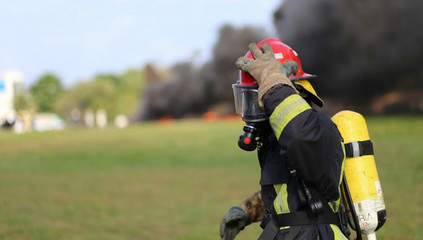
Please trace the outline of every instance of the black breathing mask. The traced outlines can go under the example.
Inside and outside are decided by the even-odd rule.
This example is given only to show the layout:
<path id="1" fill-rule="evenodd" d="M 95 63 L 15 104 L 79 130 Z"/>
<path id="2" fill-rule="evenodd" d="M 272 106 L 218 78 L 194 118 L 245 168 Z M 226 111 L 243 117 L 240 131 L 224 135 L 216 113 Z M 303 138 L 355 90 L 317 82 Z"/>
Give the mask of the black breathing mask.
<path id="1" fill-rule="evenodd" d="M 246 122 L 246 126 L 243 127 L 244 134 L 240 136 L 238 142 L 238 146 L 242 149 L 246 151 L 254 151 L 257 147 L 259 138 L 264 134 L 259 130 L 261 125 L 268 120 L 269 116 L 265 109 L 261 108 L 258 103 L 258 86 L 243 86 L 238 83 L 232 85 L 234 94 L 236 113 L 241 115 L 242 120 Z"/>
<path id="2" fill-rule="evenodd" d="M 257 147 L 258 129 L 253 125 L 255 124 L 248 124 L 247 122 L 247 125 L 243 127 L 244 134 L 240 136 L 238 142 L 238 146 L 242 149 L 246 151 L 254 151 Z"/>
<path id="3" fill-rule="evenodd" d="M 261 145 L 266 145 L 269 132 L 270 130 L 271 132 L 270 126 L 267 121 L 264 121 L 260 122 L 246 122 L 246 126 L 243 127 L 244 134 L 240 136 L 238 142 L 238 146 L 242 149 L 246 151 L 253 151 L 258 148 L 260 150 Z"/>

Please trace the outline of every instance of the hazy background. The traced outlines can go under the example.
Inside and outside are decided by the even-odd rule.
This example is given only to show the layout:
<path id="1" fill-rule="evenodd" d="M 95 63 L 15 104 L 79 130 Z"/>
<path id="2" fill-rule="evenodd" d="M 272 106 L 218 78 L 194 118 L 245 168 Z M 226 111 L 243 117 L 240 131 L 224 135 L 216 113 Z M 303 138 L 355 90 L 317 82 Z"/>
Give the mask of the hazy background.
<path id="1" fill-rule="evenodd" d="M 270 32 L 275 32 L 272 22 L 272 11 L 280 4 L 279 0 L 266 1 L 266 4 L 251 0 L 242 1 L 232 0 L 177 1 L 173 0 L 141 1 L 134 0 L 82 1 L 49 0 L 33 1 L 13 1 L 1 0 L 0 29 L 0 69 L 17 68 L 23 71 L 27 83 L 32 83 L 44 72 L 54 72 L 61 77 L 65 85 L 69 86 L 78 81 L 89 79 L 101 72 L 110 72 L 119 73 L 131 67 L 140 67 L 150 61 L 167 67 L 178 61 L 191 59 L 194 54 L 198 54 L 198 61 L 203 62 L 211 57 L 211 49 L 217 38 L 220 26 L 226 22 L 239 26 L 250 24 L 260 26 Z"/>
<path id="2" fill-rule="evenodd" d="M 423 226 L 423 151 L 421 144 L 423 137 L 423 30 L 422 0 L 378 0 L 363 1 L 343 0 L 274 0 L 270 1 L 234 0 L 175 1 L 171 0 L 146 1 L 124 0 L 97 1 L 12 1 L 0 0 L 0 136 L 0 240 L 37 240 L 134 239 L 177 240 L 218 239 L 219 223 L 226 211 L 257 190 L 260 172 L 255 153 L 248 153 L 238 148 L 237 141 L 244 124 L 234 112 L 231 84 L 236 81 L 238 71 L 234 64 L 236 59 L 247 52 L 248 43 L 270 37 L 276 37 L 289 44 L 299 53 L 305 71 L 320 76 L 310 81 L 326 103 L 321 111 L 329 116 L 345 108 L 364 113 L 375 150 L 375 156 L 387 210 L 387 223 L 377 233 L 379 239 L 421 239 Z M 256 223 L 241 233 L 238 239 L 256 239 L 261 230 Z"/>
<path id="3" fill-rule="evenodd" d="M 318 93 L 325 98 L 327 104 L 323 111 L 332 114 L 346 107 L 366 113 L 421 113 L 423 109 L 423 71 L 420 66 L 423 61 L 423 33 L 416 26 L 423 24 L 423 18 L 419 11 L 423 4 L 417 0 L 403 2 L 396 0 L 383 1 L 374 0 L 367 3 L 328 0 L 270 1 L 265 4 L 254 1 L 221 0 L 217 1 L 145 1 L 79 1 L 1 2 L 2 12 L 0 19 L 0 70 L 17 69 L 23 73 L 25 91 L 20 91 L 20 98 L 24 104 L 15 108 L 32 108 L 39 112 L 56 112 L 66 121 L 81 122 L 71 117 L 72 110 L 79 111 L 81 116 L 88 111 L 104 110 L 111 121 L 117 116 L 124 115 L 133 121 L 167 118 L 198 117 L 210 111 L 223 115 L 234 114 L 231 84 L 236 81 L 237 71 L 233 62 L 247 51 L 247 43 L 275 36 L 290 45 L 300 54 L 305 72 L 316 74 L 321 78 L 312 81 Z M 48 100 L 40 100 L 44 95 L 42 84 L 49 85 L 56 90 Z M 41 101 L 49 102 L 49 106 L 39 107 Z M 45 80 L 46 75 L 55 79 Z"/>

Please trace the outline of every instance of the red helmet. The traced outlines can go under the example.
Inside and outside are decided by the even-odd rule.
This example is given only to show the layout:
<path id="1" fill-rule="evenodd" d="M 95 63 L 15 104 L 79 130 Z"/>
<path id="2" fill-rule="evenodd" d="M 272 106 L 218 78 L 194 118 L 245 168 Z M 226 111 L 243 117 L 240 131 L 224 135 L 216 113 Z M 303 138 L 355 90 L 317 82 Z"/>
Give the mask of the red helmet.
<path id="1" fill-rule="evenodd" d="M 279 40 L 274 38 L 270 38 L 262 41 L 257 45 L 260 49 L 263 43 L 267 42 L 271 47 L 275 55 L 275 59 L 283 64 L 284 63 L 290 61 L 295 61 L 298 65 L 297 71 L 288 77 L 292 80 L 297 80 L 310 78 L 316 76 L 309 74 L 305 73 L 303 69 L 299 58 L 297 53 L 290 47 Z M 248 73 L 240 70 L 239 74 L 240 86 L 246 86 L 257 85 L 256 80 Z M 249 50 L 244 57 L 248 57 L 246 58 L 254 59 L 252 54 Z"/>
<path id="2" fill-rule="evenodd" d="M 271 47 L 275 56 L 275 59 L 283 64 L 284 63 L 290 61 L 295 61 L 298 65 L 298 66 L 295 72 L 289 76 L 290 80 L 295 81 L 294 84 L 300 92 L 303 91 L 307 92 L 310 100 L 322 108 L 323 102 L 317 94 L 313 87 L 306 79 L 316 78 L 316 75 L 312 75 L 304 72 L 298 54 L 289 46 L 283 43 L 278 39 L 273 38 L 269 38 L 262 41 L 257 45 L 260 49 L 263 43 L 267 42 Z M 257 86 L 257 82 L 249 73 L 239 70 L 239 75 L 237 84 L 241 87 L 253 86 Z M 248 51 L 245 56 L 246 58 L 254 59 L 254 57 L 250 51 Z"/>

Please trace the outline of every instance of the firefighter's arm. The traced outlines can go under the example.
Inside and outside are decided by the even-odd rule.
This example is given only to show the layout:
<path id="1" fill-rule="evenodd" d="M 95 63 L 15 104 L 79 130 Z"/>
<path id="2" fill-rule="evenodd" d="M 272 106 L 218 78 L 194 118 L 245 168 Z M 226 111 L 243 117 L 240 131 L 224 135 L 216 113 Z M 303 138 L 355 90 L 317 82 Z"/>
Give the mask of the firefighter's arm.
<path id="1" fill-rule="evenodd" d="M 269 122 L 277 139 L 282 148 L 282 153 L 287 160 L 290 167 L 297 170 L 297 172 L 305 182 L 318 189 L 321 194 L 329 199 L 336 199 L 340 196 L 338 189 L 343 157 L 343 152 L 340 135 L 336 127 L 329 117 L 314 110 L 310 106 L 302 97 L 290 88 L 282 86 L 277 86 L 269 91 L 264 97 L 265 108 L 270 114 Z"/>
<path id="2" fill-rule="evenodd" d="M 265 213 L 265 208 L 261 193 L 261 191 L 257 191 L 249 197 L 242 202 L 240 206 L 246 213 L 248 217 L 249 221 L 249 223 L 257 222 L 262 220 Z"/>
<path id="3" fill-rule="evenodd" d="M 239 206 L 235 206 L 230 209 L 222 220 L 220 226 L 220 235 L 222 238 L 222 240 L 230 240 L 234 239 L 236 235 L 248 225 L 254 222 L 261 221 L 263 218 L 265 211 L 264 204 L 262 198 L 261 191 L 258 191 L 243 201 Z"/>

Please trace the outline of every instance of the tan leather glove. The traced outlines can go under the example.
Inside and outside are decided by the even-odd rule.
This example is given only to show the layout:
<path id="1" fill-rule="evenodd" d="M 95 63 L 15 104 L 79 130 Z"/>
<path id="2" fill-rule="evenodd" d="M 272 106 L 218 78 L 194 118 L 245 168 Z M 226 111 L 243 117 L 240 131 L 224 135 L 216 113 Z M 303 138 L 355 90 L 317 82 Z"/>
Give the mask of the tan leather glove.
<path id="1" fill-rule="evenodd" d="M 235 206 L 230 209 L 222 220 L 220 226 L 220 235 L 222 240 L 233 240 L 239 232 L 245 228 L 248 225 L 254 222 L 261 221 L 263 218 L 265 211 L 264 203 L 261 195 L 261 191 L 258 191 L 242 202 L 239 206 Z"/>
<path id="2" fill-rule="evenodd" d="M 262 108 L 264 106 L 262 97 L 275 85 L 282 84 L 289 86 L 293 89 L 298 93 L 298 92 L 292 83 L 287 76 L 288 76 L 297 69 L 298 65 L 295 61 L 290 61 L 284 64 L 280 63 L 275 59 L 273 51 L 271 47 L 268 43 L 263 43 L 262 48 L 263 52 L 259 49 L 256 43 L 250 43 L 249 48 L 255 59 L 254 60 L 246 57 L 240 57 L 236 62 L 237 67 L 246 72 L 250 73 L 254 77 L 257 82 L 259 87 L 258 92 L 258 98 L 259 104 Z"/>

